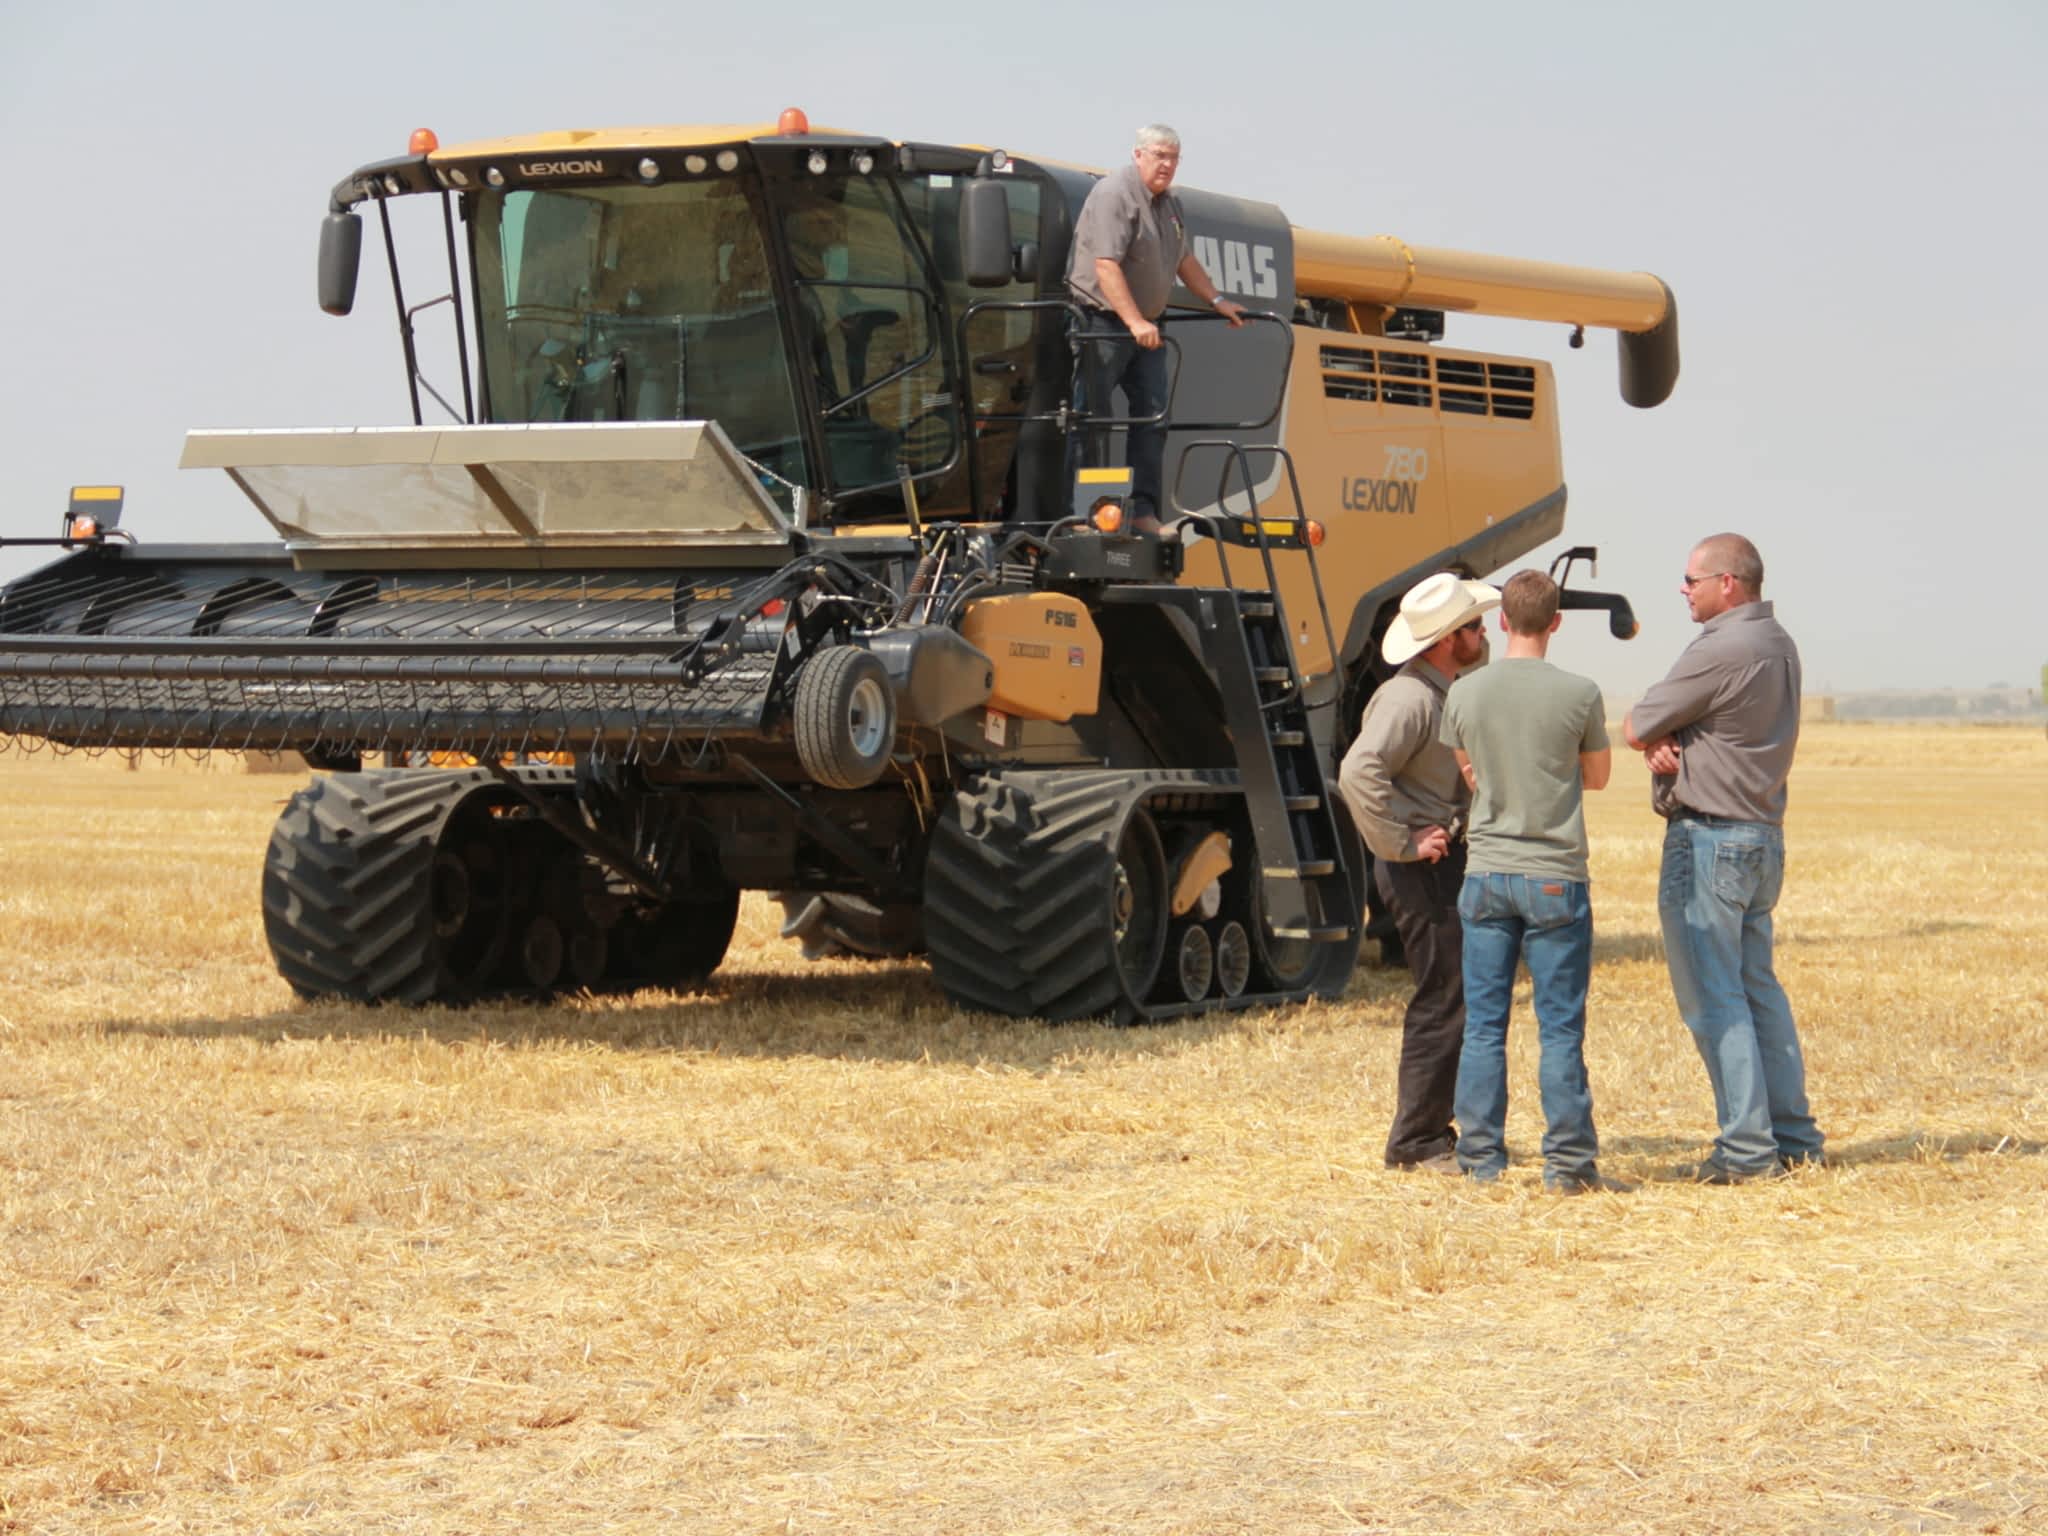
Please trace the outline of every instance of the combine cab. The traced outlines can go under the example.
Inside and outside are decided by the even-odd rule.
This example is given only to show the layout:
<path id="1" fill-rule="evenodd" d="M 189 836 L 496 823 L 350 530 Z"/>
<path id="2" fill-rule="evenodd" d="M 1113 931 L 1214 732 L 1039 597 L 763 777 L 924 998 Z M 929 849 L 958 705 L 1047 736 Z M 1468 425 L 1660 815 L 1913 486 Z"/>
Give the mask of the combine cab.
<path id="1" fill-rule="evenodd" d="M 150 547 L 123 533 L 117 496 L 82 494 L 55 540 L 64 557 L 0 590 L 0 731 L 74 747 L 299 751 L 324 772 L 290 802 L 273 833 L 262 884 L 267 933 L 281 973 L 302 994 L 405 1002 L 697 982 L 720 963 L 743 888 L 781 891 L 810 950 L 927 950 L 938 982 L 960 1004 L 1019 1016 L 1136 1018 L 1341 993 L 1361 943 L 1365 857 L 1326 781 L 1372 680 L 1377 637 L 1406 585 L 1444 566 L 1484 575 L 1560 531 L 1565 500 L 1548 368 L 1439 346 L 1442 308 L 1480 309 L 1621 330 L 1625 398 L 1661 401 L 1678 367 L 1670 293 L 1656 281 L 1295 232 L 1271 206 L 1184 191 L 1198 256 L 1260 315 L 1246 331 L 1175 319 L 1174 512 L 1161 537 L 1121 531 L 1127 471 L 1068 468 L 1075 433 L 1131 423 L 1073 411 L 1073 321 L 1062 286 L 1070 228 L 1093 177 L 988 151 L 777 127 L 558 135 L 414 152 L 358 171 L 336 188 L 321 244 L 322 306 L 352 308 L 366 202 L 380 217 L 401 319 L 414 425 L 392 429 L 191 433 L 184 464 L 225 475 L 279 533 L 272 545 Z M 408 196 L 443 208 L 447 293 L 408 308 L 388 210 Z M 451 390 L 426 381 L 412 317 L 445 299 L 458 318 Z M 1622 598 L 1571 590 L 1565 606 L 1608 609 L 1616 634 L 1634 629 Z"/>

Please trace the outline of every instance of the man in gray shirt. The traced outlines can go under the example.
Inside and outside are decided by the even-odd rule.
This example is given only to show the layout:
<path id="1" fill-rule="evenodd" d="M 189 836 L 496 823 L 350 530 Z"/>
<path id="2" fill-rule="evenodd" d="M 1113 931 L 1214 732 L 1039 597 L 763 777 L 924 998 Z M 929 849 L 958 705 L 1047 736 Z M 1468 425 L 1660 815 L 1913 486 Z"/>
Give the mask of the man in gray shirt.
<path id="1" fill-rule="evenodd" d="M 1360 834 L 1375 857 L 1374 878 L 1396 921 L 1416 989 L 1404 1014 L 1396 1109 L 1384 1152 L 1387 1166 L 1456 1174 L 1453 1098 L 1465 1021 L 1458 895 L 1467 857 L 1463 826 L 1470 796 L 1452 751 L 1438 739 L 1443 699 L 1455 677 L 1484 658 L 1483 616 L 1500 602 L 1497 590 L 1446 572 L 1431 576 L 1406 593 L 1381 646 L 1384 659 L 1402 669 L 1373 692 L 1340 770 L 1338 787 Z"/>
<path id="2" fill-rule="evenodd" d="M 1156 533 L 1161 508 L 1169 371 L 1158 324 L 1177 279 L 1237 327 L 1243 326 L 1243 307 L 1221 296 L 1191 251 L 1181 204 L 1170 192 L 1180 159 L 1180 138 L 1169 126 L 1153 124 L 1139 130 L 1131 164 L 1104 176 L 1089 193 L 1074 229 L 1068 286 L 1082 310 L 1084 332 L 1099 337 L 1083 346 L 1075 402 L 1076 410 L 1108 415 L 1114 389 L 1123 389 L 1131 418 L 1160 417 L 1158 422 L 1130 427 L 1127 454 L 1132 473 L 1131 528 Z M 1108 429 L 1088 430 L 1083 448 L 1087 465 L 1104 465 L 1108 452 Z"/>
<path id="3" fill-rule="evenodd" d="M 1441 732 L 1473 790 L 1467 870 L 1459 897 L 1466 1021 L 1454 1100 L 1459 1167 L 1476 1180 L 1495 1181 L 1506 1167 L 1506 1038 L 1518 962 L 1528 962 L 1539 1034 L 1545 1189 L 1568 1195 L 1613 1185 L 1597 1172 L 1598 1145 L 1583 1051 L 1593 934 L 1582 790 L 1605 788 L 1612 768 L 1602 698 L 1597 685 L 1547 662 L 1548 640 L 1559 624 L 1559 587 L 1541 571 L 1523 570 L 1502 588 L 1501 623 L 1507 637 L 1504 657 L 1452 684 L 1445 703 Z"/>
<path id="4" fill-rule="evenodd" d="M 1738 534 L 1718 534 L 1700 542 L 1690 553 L 1682 590 L 1701 632 L 1631 712 L 1624 731 L 1630 745 L 1643 751 L 1653 774 L 1653 807 L 1668 820 L 1659 888 L 1659 911 L 1675 999 L 1702 1056 L 1713 1090 L 1719 1129 L 1712 1155 L 1688 1173 L 1708 1183 L 1738 1183 L 1823 1159 L 1823 1137 L 1807 1105 L 1802 1052 L 1788 998 L 1774 974 L 1772 915 L 1783 881 L 1786 788 L 1799 730 L 1801 671 L 1797 648 L 1761 595 L 1764 565 L 1753 543 Z"/>

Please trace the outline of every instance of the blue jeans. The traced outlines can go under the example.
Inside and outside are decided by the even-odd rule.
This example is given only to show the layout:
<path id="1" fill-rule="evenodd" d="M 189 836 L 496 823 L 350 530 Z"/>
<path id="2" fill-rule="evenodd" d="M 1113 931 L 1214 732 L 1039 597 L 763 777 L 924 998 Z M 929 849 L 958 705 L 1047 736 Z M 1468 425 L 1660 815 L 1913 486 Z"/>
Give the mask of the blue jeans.
<path id="1" fill-rule="evenodd" d="M 1126 396 L 1128 417 L 1163 416 L 1168 404 L 1169 382 L 1167 347 L 1141 349 L 1115 314 L 1086 313 L 1083 328 L 1092 332 L 1116 331 L 1122 338 L 1082 343 L 1074 400 L 1075 410 L 1114 414 L 1113 395 L 1119 387 Z M 1128 428 L 1126 458 L 1133 475 L 1130 521 L 1142 516 L 1160 517 L 1163 504 L 1163 464 L 1168 432 L 1164 419 L 1155 424 Z M 1073 464 L 1070 451 L 1069 479 L 1074 468 L 1108 466 L 1113 428 L 1093 426 L 1080 435 L 1081 465 Z"/>
<path id="2" fill-rule="evenodd" d="M 1782 830 L 1770 824 L 1685 816 L 1669 822 L 1659 883 L 1659 911 L 1675 1000 L 1707 1067 L 1719 1127 L 1713 1160 L 1733 1173 L 1770 1172 L 1775 1166 L 1820 1158 L 1824 1140 L 1809 1111 L 1801 1050 L 1788 998 L 1773 973 L 1771 913 L 1782 889 L 1784 862 Z"/>
<path id="3" fill-rule="evenodd" d="M 1582 1185 L 1597 1178 L 1597 1139 L 1583 1051 L 1593 932 L 1589 890 L 1585 882 L 1488 873 L 1467 875 L 1460 895 L 1466 1023 L 1455 1094 L 1455 1112 L 1460 1131 L 1456 1152 L 1460 1167 L 1477 1179 L 1497 1178 L 1506 1165 L 1506 1040 L 1517 961 L 1525 958 L 1532 978 L 1540 1048 L 1539 1084 L 1547 1127 L 1542 1142 L 1547 1187 Z"/>

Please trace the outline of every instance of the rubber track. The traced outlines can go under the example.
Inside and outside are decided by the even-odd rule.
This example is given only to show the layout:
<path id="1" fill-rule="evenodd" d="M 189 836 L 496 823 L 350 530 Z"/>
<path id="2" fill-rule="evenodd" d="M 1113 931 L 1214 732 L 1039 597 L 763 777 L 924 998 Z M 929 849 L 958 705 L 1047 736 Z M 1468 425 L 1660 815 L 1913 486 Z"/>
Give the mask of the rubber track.
<path id="1" fill-rule="evenodd" d="M 433 851 L 449 815 L 471 792 L 495 782 L 489 772 L 424 769 L 321 776 L 294 796 L 272 830 L 262 884 L 265 929 L 279 973 L 303 996 L 336 995 L 362 1001 L 429 1002 L 439 992 L 440 976 L 429 908 Z"/>
<path id="2" fill-rule="evenodd" d="M 933 834 L 926 870 L 925 929 L 934 976 L 947 995 L 961 1005 L 1008 1015 L 1059 1021 L 1132 1011 L 1116 967 L 1109 907 L 1117 837 L 1130 805 L 1153 787 L 1153 776 L 1130 772 L 1083 771 L 984 776 L 957 792 Z"/>

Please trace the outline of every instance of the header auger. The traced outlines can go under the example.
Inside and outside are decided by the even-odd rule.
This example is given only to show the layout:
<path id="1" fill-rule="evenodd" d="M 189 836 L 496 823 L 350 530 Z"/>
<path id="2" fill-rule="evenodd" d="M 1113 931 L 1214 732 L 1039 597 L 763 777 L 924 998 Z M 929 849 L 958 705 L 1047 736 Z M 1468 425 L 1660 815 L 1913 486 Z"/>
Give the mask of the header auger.
<path id="1" fill-rule="evenodd" d="M 1491 572 L 1560 531 L 1565 497 L 1549 368 L 1439 345 L 1444 309 L 1507 313 L 1622 332 L 1624 396 L 1654 405 L 1677 377 L 1675 311 L 1659 281 L 1297 232 L 1269 205 L 1183 190 L 1197 255 L 1257 316 L 1243 333 L 1175 317 L 1174 514 L 1158 538 L 1122 530 L 1123 470 L 1069 474 L 1073 360 L 1061 273 L 1089 173 L 980 149 L 771 128 L 624 130 L 439 147 L 430 134 L 336 187 L 320 245 L 322 307 L 353 307 L 365 204 L 379 217 L 401 329 L 414 425 L 389 429 L 192 433 L 184 463 L 223 472 L 280 535 L 272 545 L 148 546 L 75 502 L 57 561 L 0 590 L 0 731 L 78 748 L 296 750 L 324 772 L 279 817 L 262 882 L 267 931 L 281 973 L 300 993 L 398 1002 L 699 982 L 724 956 L 742 889 L 782 891 L 808 951 L 928 952 L 938 984 L 961 1005 L 1041 1018 L 1144 1017 L 1342 993 L 1362 936 L 1365 856 L 1325 781 L 1373 678 L 1374 642 L 1404 587 L 1433 569 Z M 407 305 L 391 206 L 410 196 L 439 201 L 445 294 Z M 456 320 L 452 382 L 429 383 L 414 319 L 444 302 Z M 1632 628 L 1624 598 L 1571 591 L 1565 601 Z"/>

